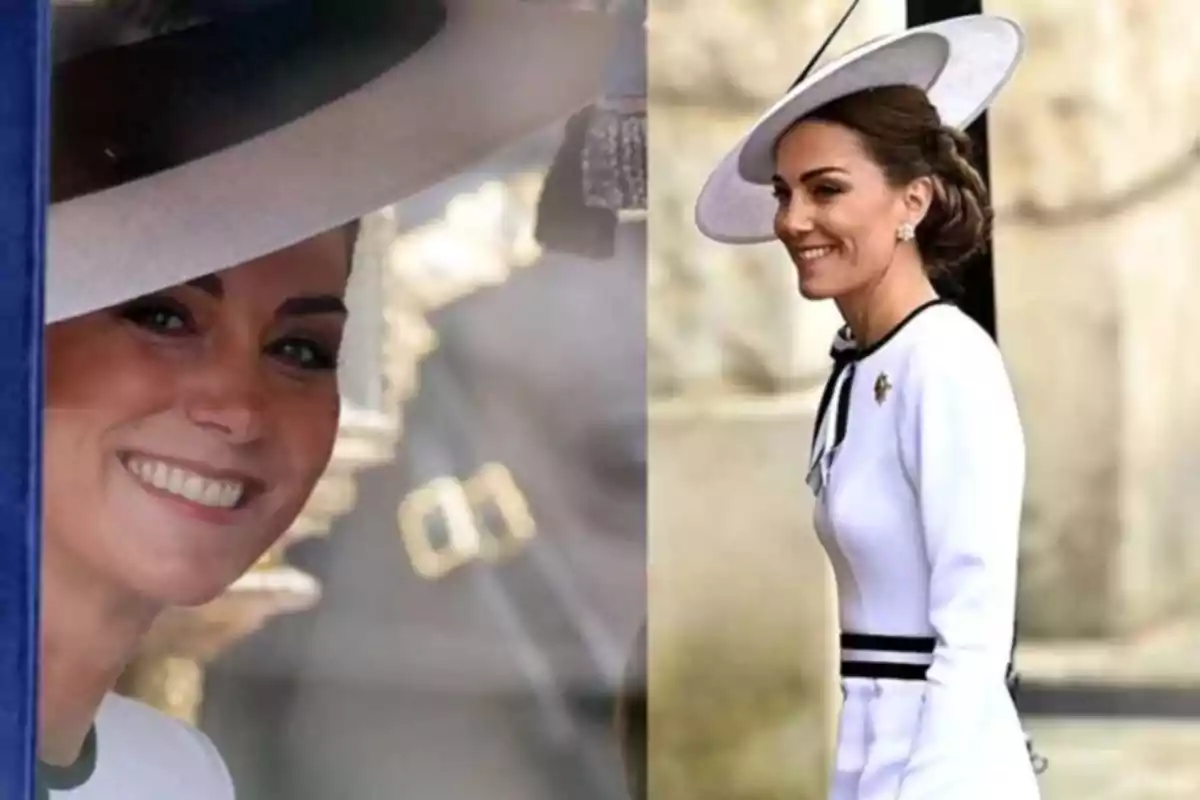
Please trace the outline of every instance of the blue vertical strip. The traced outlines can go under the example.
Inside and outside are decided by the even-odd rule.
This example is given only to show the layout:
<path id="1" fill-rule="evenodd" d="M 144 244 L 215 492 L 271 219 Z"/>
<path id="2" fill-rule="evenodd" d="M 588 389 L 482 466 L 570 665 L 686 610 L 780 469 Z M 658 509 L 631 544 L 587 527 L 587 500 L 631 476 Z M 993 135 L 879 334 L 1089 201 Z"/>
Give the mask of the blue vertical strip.
<path id="1" fill-rule="evenodd" d="M 40 543 L 42 371 L 42 308 L 48 168 L 49 0 L 0 0 L 0 799 L 25 800 L 32 797 L 36 745 L 36 712 L 38 647 L 38 600 Z"/>

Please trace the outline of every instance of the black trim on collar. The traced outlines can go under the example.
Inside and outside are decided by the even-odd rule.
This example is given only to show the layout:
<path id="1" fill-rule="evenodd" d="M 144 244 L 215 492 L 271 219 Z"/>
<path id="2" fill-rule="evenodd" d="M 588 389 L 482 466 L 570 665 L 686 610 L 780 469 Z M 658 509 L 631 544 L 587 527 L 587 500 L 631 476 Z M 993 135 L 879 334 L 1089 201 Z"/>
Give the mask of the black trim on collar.
<path id="1" fill-rule="evenodd" d="M 907 315 L 882 338 L 865 350 L 858 350 L 847 325 L 838 330 L 829 353 L 834 362 L 834 367 L 825 385 L 818 407 L 810 447 L 815 448 L 818 435 L 833 398 L 833 390 L 843 370 L 850 369 L 837 399 L 838 407 L 837 427 L 835 431 L 834 448 L 840 445 L 846 434 L 850 409 L 850 396 L 857 362 L 879 350 L 913 319 L 924 310 L 937 305 L 953 304 L 951 300 L 939 297 L 921 304 Z"/>
<path id="2" fill-rule="evenodd" d="M 954 305 L 951 299 L 939 297 L 925 302 L 914 309 L 908 314 L 886 334 L 870 346 L 864 349 L 859 349 L 853 339 L 848 326 L 844 326 L 839 330 L 829 355 L 836 361 L 859 361 L 875 353 L 891 340 L 910 322 L 922 312 L 929 308 L 940 305 Z"/>
<path id="3" fill-rule="evenodd" d="M 37 778 L 39 797 L 46 796 L 49 790 L 68 791 L 80 788 L 93 776 L 96 767 L 98 747 L 96 730 L 94 724 L 88 731 L 77 759 L 70 765 L 63 767 L 47 764 L 39 760 L 37 764 Z"/>

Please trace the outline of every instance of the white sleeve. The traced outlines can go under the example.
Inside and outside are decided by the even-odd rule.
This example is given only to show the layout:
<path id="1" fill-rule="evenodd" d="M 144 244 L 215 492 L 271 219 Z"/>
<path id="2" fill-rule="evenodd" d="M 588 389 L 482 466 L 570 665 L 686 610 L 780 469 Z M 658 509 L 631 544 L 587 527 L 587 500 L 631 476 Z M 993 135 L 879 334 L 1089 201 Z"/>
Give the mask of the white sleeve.
<path id="1" fill-rule="evenodd" d="M 232 778 L 224 761 L 210 738 L 199 729 L 190 728 L 206 758 L 206 764 L 211 779 L 205 795 L 215 800 L 236 800 L 236 793 Z"/>
<path id="2" fill-rule="evenodd" d="M 1003 692 L 1014 627 L 1019 530 L 1025 478 L 1025 445 L 1017 407 L 1001 356 L 990 340 L 981 348 L 971 336 L 951 346 L 914 354 L 918 358 L 905 382 L 900 433 L 901 458 L 915 490 L 931 574 L 929 591 L 930 621 L 937 639 L 920 724 L 897 800 L 944 800 L 964 776 L 960 773 L 985 744 L 983 715 L 989 713 L 987 699 Z"/>

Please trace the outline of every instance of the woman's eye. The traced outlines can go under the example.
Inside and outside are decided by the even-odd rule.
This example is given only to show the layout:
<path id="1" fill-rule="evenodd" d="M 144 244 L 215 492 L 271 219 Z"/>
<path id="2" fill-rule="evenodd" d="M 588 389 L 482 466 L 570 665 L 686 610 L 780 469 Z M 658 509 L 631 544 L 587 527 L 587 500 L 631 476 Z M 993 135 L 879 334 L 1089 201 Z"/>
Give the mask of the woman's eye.
<path id="1" fill-rule="evenodd" d="M 191 318 L 185 310 L 164 302 L 143 302 L 129 305 L 122 309 L 121 316 L 139 327 L 155 333 L 171 336 L 179 335 L 189 332 L 193 327 Z"/>
<path id="2" fill-rule="evenodd" d="M 841 193 L 841 187 L 827 184 L 823 184 L 814 187 L 813 192 L 814 196 L 827 199 Z"/>
<path id="3" fill-rule="evenodd" d="M 286 362 L 290 365 L 304 370 L 325 371 L 336 369 L 337 363 L 336 355 L 332 354 L 330 349 L 311 341 L 303 339 L 287 339 L 277 342 L 272 348 L 273 354 Z"/>

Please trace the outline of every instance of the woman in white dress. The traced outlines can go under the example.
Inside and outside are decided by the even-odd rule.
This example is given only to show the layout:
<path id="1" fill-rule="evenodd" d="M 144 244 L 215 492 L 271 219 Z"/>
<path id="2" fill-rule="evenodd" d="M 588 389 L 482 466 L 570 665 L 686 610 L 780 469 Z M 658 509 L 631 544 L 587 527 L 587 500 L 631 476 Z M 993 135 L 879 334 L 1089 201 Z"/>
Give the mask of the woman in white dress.
<path id="1" fill-rule="evenodd" d="M 197 0 L 189 3 L 55 4 L 51 190 L 46 297 L 46 388 L 38 796 L 69 800 L 227 800 L 235 795 L 224 763 L 206 736 L 112 690 L 155 618 L 167 607 L 199 605 L 217 596 L 260 557 L 293 523 L 330 458 L 339 420 L 338 359 L 357 218 L 451 176 L 499 145 L 559 120 L 598 95 L 614 31 L 610 17 L 507 0 L 272 0 L 236 3 Z"/>
<path id="2" fill-rule="evenodd" d="M 984 109 L 1012 73 L 1024 47 L 1020 28 L 1005 19 L 972 15 L 880 38 L 808 74 L 808 70 L 716 169 L 699 198 L 696 223 L 709 237 L 731 244 L 779 239 L 794 261 L 800 294 L 809 300 L 833 299 L 846 322 L 833 344 L 834 369 L 823 396 L 806 472 L 815 501 L 815 526 L 835 572 L 840 623 L 842 703 L 830 798 L 836 800 L 1034 800 L 1040 792 L 1006 678 L 1012 646 L 1025 453 L 1021 421 L 1004 363 L 994 342 L 972 319 L 937 296 L 931 277 L 962 262 L 986 244 L 992 216 L 984 182 L 969 161 L 969 139 L 960 131 Z"/>

